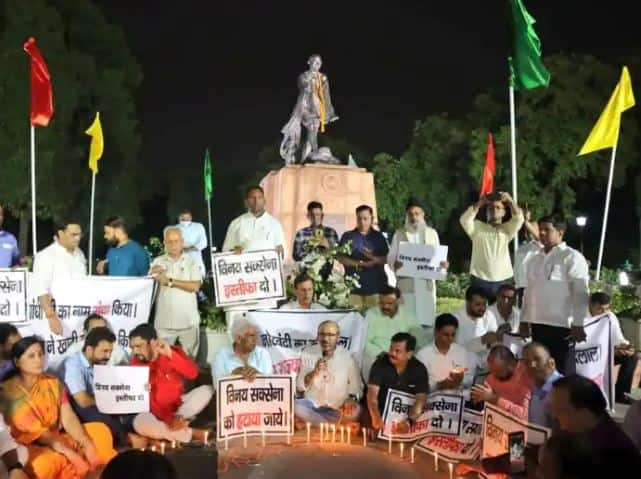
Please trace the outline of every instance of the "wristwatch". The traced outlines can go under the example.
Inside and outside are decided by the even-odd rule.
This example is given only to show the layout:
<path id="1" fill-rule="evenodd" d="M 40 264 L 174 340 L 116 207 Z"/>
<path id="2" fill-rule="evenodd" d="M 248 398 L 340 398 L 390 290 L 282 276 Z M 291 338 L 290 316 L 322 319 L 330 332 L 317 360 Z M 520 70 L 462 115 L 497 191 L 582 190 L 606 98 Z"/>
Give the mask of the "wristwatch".
<path id="1" fill-rule="evenodd" d="M 21 462 L 16 462 L 11 466 L 7 467 L 7 474 L 10 474 L 12 470 L 18 469 L 23 470 L 24 468 L 23 464 L 19 463 Z"/>

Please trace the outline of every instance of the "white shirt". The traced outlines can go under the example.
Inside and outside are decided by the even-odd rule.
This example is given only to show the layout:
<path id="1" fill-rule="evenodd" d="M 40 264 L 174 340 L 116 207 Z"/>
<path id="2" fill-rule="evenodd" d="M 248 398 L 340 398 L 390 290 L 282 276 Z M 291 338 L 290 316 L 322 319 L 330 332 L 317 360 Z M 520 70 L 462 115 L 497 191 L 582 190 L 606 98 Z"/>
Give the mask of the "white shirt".
<path id="1" fill-rule="evenodd" d="M 574 324 L 582 327 L 584 318 L 588 316 L 589 293 L 588 289 L 589 279 L 589 269 L 583 254 L 562 243 L 547 253 L 542 249 L 529 260 L 527 270 L 527 285 L 524 296 L 523 308 L 521 320 L 525 322 L 567 328 Z"/>
<path id="2" fill-rule="evenodd" d="M 0 456 L 1 456 L 12 450 L 17 449 L 17 444 L 11 435 L 9 428 L 6 424 L 2 415 L 0 413 Z"/>
<path id="3" fill-rule="evenodd" d="M 285 248 L 285 243 L 284 234 L 282 226 L 278 220 L 267 212 L 258 217 L 249 212 L 234 219 L 229 225 L 223 245 L 223 251 L 230 251 L 239 245 L 243 251 L 269 250 L 274 249 L 279 245 Z"/>
<path id="4" fill-rule="evenodd" d="M 314 370 L 317 362 L 322 356 L 320 346 L 316 344 L 303 349 L 301 356 L 301 369 L 297 378 L 297 390 L 305 392 L 305 397 L 313 402 L 315 406 L 328 406 L 334 409 L 340 408 L 351 394 L 358 398 L 362 395 L 363 385 L 358 367 L 350 352 L 338 346 L 328 362 L 327 367 L 328 374 L 325 380 L 320 373 L 314 377 L 306 389 L 304 379 L 307 374 Z"/>
<path id="5" fill-rule="evenodd" d="M 282 310 L 301 310 L 303 311 L 307 309 L 312 310 L 324 310 L 328 308 L 316 302 L 312 302 L 309 308 L 302 308 L 297 301 L 298 300 L 294 300 L 289 302 L 282 305 L 279 309 Z"/>
<path id="6" fill-rule="evenodd" d="M 451 371 L 455 368 L 466 368 L 461 385 L 462 389 L 467 389 L 471 387 L 474 377 L 475 363 L 474 358 L 470 358 L 468 353 L 465 348 L 458 344 L 452 343 L 446 354 L 441 353 L 434 343 L 420 349 L 415 357 L 426 366 L 428 372 L 430 392 L 437 391 L 437 383 L 448 378 Z"/>
<path id="7" fill-rule="evenodd" d="M 496 303 L 491 306 L 488 309 L 492 312 L 496 319 L 498 327 L 507 322 L 510 326 L 510 333 L 518 333 L 519 329 L 520 319 L 520 310 L 514 306 L 507 320 L 502 316 L 498 310 L 497 304 Z"/>
<path id="8" fill-rule="evenodd" d="M 154 326 L 158 329 L 188 329 L 199 326 L 200 318 L 197 303 L 197 292 L 188 292 L 176 287 L 160 286 L 156 302 L 156 309 L 154 321 Z M 199 267 L 193 258 L 183 253 L 179 258 L 173 259 L 167 254 L 161 255 L 152 261 L 151 267 L 162 266 L 165 270 L 167 276 L 172 279 L 186 281 L 203 281 Z"/>
<path id="9" fill-rule="evenodd" d="M 87 276 L 87 263 L 83 252 L 77 248 L 72 254 L 55 240 L 51 245 L 37 253 L 34 259 L 33 269 L 34 277 L 34 295 L 37 297 L 51 293 L 51 286 L 53 282 L 68 279 L 75 279 Z"/>
<path id="10" fill-rule="evenodd" d="M 514 275 L 515 287 L 518 289 L 527 287 L 527 264 L 530 259 L 541 250 L 542 247 L 540 243 L 534 240 L 532 240 L 519 246 L 516 252 L 514 262 Z"/>
<path id="11" fill-rule="evenodd" d="M 477 366 L 482 368 L 485 367 L 488 348 L 482 342 L 480 338 L 489 332 L 494 332 L 498 329 L 496 317 L 488 308 L 483 316 L 479 318 L 473 318 L 468 315 L 465 305 L 454 313 L 458 320 L 459 324 L 456 337 L 456 343 L 464 347 L 470 353 L 475 353 Z"/>
<path id="12" fill-rule="evenodd" d="M 208 243 L 206 231 L 202 224 L 194 222 L 180 222 L 177 226 L 180 230 L 182 234 L 185 249 L 194 247 L 197 251 L 186 251 L 185 254 L 186 254 L 196 261 L 201 271 L 202 276 L 205 276 L 205 268 L 201 251 L 205 249 Z"/>

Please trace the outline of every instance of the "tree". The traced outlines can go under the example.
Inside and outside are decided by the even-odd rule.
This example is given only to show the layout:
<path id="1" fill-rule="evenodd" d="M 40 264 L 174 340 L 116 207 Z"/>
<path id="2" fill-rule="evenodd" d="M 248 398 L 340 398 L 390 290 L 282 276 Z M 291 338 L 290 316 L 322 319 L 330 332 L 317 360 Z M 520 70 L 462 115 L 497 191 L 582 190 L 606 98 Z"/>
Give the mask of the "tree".
<path id="1" fill-rule="evenodd" d="M 108 24 L 100 10 L 91 2 L 84 0 L 34 0 L 30 1 L 6 0 L 0 12 L 0 107 L 0 156 L 3 160 L 3 173 L 0 177 L 2 199 L 12 214 L 20 219 L 20 248 L 25 253 L 28 239 L 30 211 L 28 112 L 29 108 L 29 73 L 27 57 L 22 50 L 22 44 L 30 35 L 36 38 L 52 75 L 55 114 L 49 127 L 37 129 L 37 214 L 40 220 L 79 217 L 85 224 L 88 217 L 91 181 L 87 164 L 89 139 L 84 133 L 96 112 L 100 110 L 105 138 L 105 153 L 99 165 L 96 199 L 96 225 L 110 214 L 124 215 L 131 225 L 139 222 L 139 201 L 146 193 L 137 156 L 141 143 L 133 94 L 142 80 L 140 67 L 128 48 L 120 28 Z"/>

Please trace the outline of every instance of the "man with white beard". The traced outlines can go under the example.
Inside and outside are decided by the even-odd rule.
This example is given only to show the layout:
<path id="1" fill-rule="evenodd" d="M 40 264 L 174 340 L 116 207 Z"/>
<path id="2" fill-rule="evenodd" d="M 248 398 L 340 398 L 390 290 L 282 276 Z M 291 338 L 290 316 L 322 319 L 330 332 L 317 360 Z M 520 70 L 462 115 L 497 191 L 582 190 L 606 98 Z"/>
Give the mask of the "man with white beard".
<path id="1" fill-rule="evenodd" d="M 406 242 L 417 244 L 440 245 L 438 233 L 426 224 L 424 210 L 417 201 L 411 199 L 406 206 L 406 217 L 404 227 L 395 232 L 388 256 L 388 265 L 396 272 L 402 265 L 398 258 L 400 244 Z M 414 310 L 416 318 L 421 325 L 433 326 L 436 309 L 436 289 L 434 280 L 411 278 L 398 278 L 397 286 L 401 291 L 406 307 Z M 449 267 L 449 262 L 442 262 L 440 266 L 446 269 Z"/>

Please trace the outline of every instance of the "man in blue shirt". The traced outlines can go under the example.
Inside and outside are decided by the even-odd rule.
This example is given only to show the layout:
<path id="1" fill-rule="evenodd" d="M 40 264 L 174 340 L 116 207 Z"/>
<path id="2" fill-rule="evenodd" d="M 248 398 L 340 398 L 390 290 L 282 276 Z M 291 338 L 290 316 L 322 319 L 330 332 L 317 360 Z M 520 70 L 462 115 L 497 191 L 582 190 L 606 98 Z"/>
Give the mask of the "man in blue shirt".
<path id="1" fill-rule="evenodd" d="M 93 384 L 94 365 L 107 365 L 111 356 L 116 338 L 113 332 L 106 327 L 96 327 L 87 334 L 83 350 L 67 357 L 64 361 L 59 372 L 59 376 L 66 386 L 69 392 L 72 406 L 82 422 L 102 422 L 110 428 L 116 446 L 126 446 L 127 435 L 126 430 L 119 417 L 115 415 L 104 414 L 98 411 L 95 400 Z"/>
<path id="2" fill-rule="evenodd" d="M 295 261 L 301 261 L 310 253 L 324 250 L 338 244 L 338 236 L 336 231 L 332 228 L 322 224 L 324 216 L 322 203 L 316 201 L 310 201 L 307 206 L 307 217 L 310 221 L 310 225 L 297 231 L 294 241 L 293 252 L 293 257 Z"/>
<path id="3" fill-rule="evenodd" d="M 552 415 L 551 406 L 551 393 L 554 382 L 564 376 L 556 370 L 555 360 L 551 356 L 549 351 L 543 344 L 532 342 L 525 346 L 522 353 L 524 362 L 527 368 L 526 371 L 532 382 L 532 388 L 529 409 L 529 422 L 552 429 L 556 428 L 557 424 Z"/>
<path id="4" fill-rule="evenodd" d="M 127 233 L 124 219 L 121 217 L 111 217 L 105 222 L 104 229 L 104 238 L 106 242 L 110 247 L 107 252 L 106 259 L 99 261 L 96 267 L 96 272 L 100 275 L 108 274 L 110 276 L 146 276 L 149 272 L 149 256 L 143 247 L 135 241 L 130 239 Z"/>
<path id="5" fill-rule="evenodd" d="M 2 229 L 3 222 L 4 218 L 2 205 L 0 205 L 0 268 L 10 268 L 20 264 L 20 256 L 16 239 L 14 235 Z"/>
<path id="6" fill-rule="evenodd" d="M 388 282 L 384 267 L 389 249 L 386 239 L 380 232 L 372 228 L 373 216 L 373 209 L 367 205 L 361 205 L 356 209 L 357 227 L 353 230 L 345 232 L 341 238 L 340 245 L 351 242 L 351 254 L 347 256 L 342 256 L 338 259 L 345 267 L 346 275 L 358 275 L 360 287 L 353 290 L 350 296 L 350 303 L 355 309 L 364 310 L 377 305 L 379 292 Z"/>

